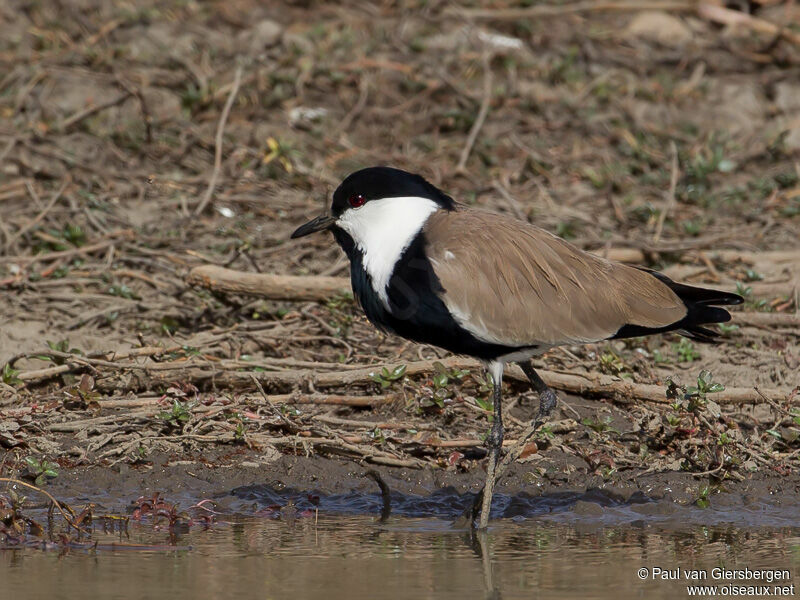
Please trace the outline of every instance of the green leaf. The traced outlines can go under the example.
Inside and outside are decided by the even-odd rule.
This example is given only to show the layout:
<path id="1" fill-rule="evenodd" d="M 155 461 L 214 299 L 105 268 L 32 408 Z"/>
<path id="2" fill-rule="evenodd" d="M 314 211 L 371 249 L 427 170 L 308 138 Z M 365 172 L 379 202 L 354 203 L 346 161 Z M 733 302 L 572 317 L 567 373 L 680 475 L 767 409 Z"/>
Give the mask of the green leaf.
<path id="1" fill-rule="evenodd" d="M 46 469 L 42 474 L 45 476 L 49 477 L 54 478 L 58 476 L 58 472 L 53 469 Z"/>
<path id="2" fill-rule="evenodd" d="M 32 456 L 27 456 L 26 458 L 25 456 L 25 461 L 29 466 L 37 471 L 41 469 L 41 462 L 34 457 Z"/>
<path id="3" fill-rule="evenodd" d="M 9 363 L 6 363 L 3 368 L 2 375 L 2 381 L 8 385 L 15 385 L 23 382 L 16 376 L 20 373 L 20 371 L 11 367 Z"/>
<path id="4" fill-rule="evenodd" d="M 35 478 L 35 484 L 40 487 L 45 483 L 46 479 L 44 473 L 42 473 Z"/>

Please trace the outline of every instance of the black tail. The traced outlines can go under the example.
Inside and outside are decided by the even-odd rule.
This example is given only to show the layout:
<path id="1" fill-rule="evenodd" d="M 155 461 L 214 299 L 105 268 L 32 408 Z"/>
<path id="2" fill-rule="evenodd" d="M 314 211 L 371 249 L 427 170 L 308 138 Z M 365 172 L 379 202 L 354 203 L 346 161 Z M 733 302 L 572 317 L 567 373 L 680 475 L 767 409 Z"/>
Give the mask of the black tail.
<path id="1" fill-rule="evenodd" d="M 651 328 L 634 325 L 625 325 L 610 339 L 626 338 L 671 331 L 676 331 L 682 335 L 701 342 L 711 342 L 716 341 L 717 333 L 700 325 L 706 324 L 723 323 L 731 320 L 730 312 L 718 306 L 737 305 L 743 303 L 743 298 L 736 294 L 711 289 L 690 286 L 675 282 L 662 274 L 648 269 L 642 269 L 662 281 L 683 301 L 687 308 L 687 313 L 685 317 L 675 323 L 659 328 Z"/>

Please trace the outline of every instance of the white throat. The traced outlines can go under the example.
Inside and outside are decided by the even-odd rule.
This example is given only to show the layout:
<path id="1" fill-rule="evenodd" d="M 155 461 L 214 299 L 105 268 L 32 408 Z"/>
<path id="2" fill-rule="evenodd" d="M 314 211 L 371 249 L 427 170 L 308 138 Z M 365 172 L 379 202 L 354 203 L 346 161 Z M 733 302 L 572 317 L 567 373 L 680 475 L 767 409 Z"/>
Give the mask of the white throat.
<path id="1" fill-rule="evenodd" d="M 395 265 L 405 250 L 424 226 L 429 216 L 440 207 L 433 201 L 422 197 L 393 197 L 373 200 L 356 209 L 348 209 L 339 217 L 337 224 L 353 238 L 356 246 L 363 253 L 363 267 L 370 276 L 372 285 L 385 307 L 389 308 L 387 287 Z"/>

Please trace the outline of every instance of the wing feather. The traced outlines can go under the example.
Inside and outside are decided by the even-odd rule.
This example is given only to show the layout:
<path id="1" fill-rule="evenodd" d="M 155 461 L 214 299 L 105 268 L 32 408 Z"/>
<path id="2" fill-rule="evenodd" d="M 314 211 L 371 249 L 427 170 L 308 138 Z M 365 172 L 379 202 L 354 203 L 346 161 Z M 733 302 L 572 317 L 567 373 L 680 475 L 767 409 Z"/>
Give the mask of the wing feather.
<path id="1" fill-rule="evenodd" d="M 453 211 L 439 211 L 430 217 L 425 227 L 428 244 L 426 250 L 443 288 L 442 300 L 458 322 L 484 341 L 514 346 L 541 344 L 553 346 L 562 344 L 597 341 L 611 337 L 623 326 L 662 327 L 677 322 L 687 314 L 687 307 L 666 284 L 646 272 L 587 253 L 542 229 L 512 218 L 463 207 Z"/>

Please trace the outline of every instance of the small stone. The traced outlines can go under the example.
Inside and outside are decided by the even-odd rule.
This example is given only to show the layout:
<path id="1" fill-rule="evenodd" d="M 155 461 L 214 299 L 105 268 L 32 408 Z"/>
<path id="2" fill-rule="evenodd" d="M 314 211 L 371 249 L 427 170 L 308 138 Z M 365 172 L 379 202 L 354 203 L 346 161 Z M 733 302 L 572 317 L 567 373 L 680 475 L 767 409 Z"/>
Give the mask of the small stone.
<path id="1" fill-rule="evenodd" d="M 321 121 L 328 114 L 328 110 L 323 107 L 311 107 L 299 106 L 291 109 L 288 115 L 288 119 L 290 127 L 303 128 L 308 128 L 312 123 Z"/>
<path id="2" fill-rule="evenodd" d="M 789 127 L 787 136 L 783 139 L 783 143 L 786 148 L 793 151 L 800 150 L 800 119 L 797 119 L 794 124 L 794 127 Z"/>
<path id="3" fill-rule="evenodd" d="M 780 111 L 787 114 L 800 111 L 800 84 L 788 82 L 780 82 L 775 87 L 775 105 Z"/>
<path id="4" fill-rule="evenodd" d="M 707 126 L 719 129 L 723 129 L 732 134 L 739 135 L 751 134 L 762 128 L 768 103 L 760 86 L 753 82 L 723 82 L 712 86 L 707 99 L 710 104 L 716 106 L 714 113 L 709 115 Z"/>
<path id="5" fill-rule="evenodd" d="M 633 18 L 626 29 L 626 34 L 673 48 L 682 46 L 689 42 L 692 38 L 691 30 L 687 27 L 681 19 L 662 11 L 644 11 Z"/>
<path id="6" fill-rule="evenodd" d="M 282 38 L 284 29 L 282 25 L 272 20 L 261 20 L 253 29 L 250 34 L 250 54 L 259 54 L 265 50 L 279 44 Z"/>

